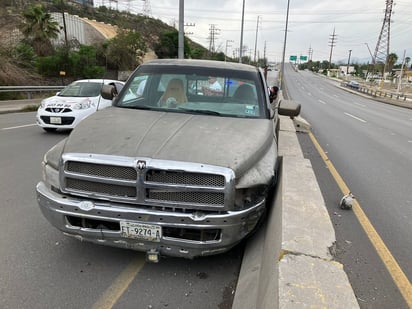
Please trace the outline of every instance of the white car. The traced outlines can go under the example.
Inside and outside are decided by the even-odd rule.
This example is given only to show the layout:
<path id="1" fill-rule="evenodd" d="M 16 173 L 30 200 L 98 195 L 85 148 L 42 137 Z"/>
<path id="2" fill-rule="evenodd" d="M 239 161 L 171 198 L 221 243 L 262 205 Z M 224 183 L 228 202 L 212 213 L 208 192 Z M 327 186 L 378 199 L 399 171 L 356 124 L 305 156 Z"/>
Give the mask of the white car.
<path id="1" fill-rule="evenodd" d="M 72 129 L 81 121 L 90 115 L 97 111 L 112 105 L 112 101 L 102 98 L 100 93 L 103 84 L 109 84 L 114 85 L 118 93 L 125 83 L 117 80 L 103 79 L 85 79 L 83 80 L 78 80 L 70 84 L 54 96 L 44 99 L 38 109 L 36 119 L 38 125 L 48 132 L 54 131 L 58 129 Z"/>

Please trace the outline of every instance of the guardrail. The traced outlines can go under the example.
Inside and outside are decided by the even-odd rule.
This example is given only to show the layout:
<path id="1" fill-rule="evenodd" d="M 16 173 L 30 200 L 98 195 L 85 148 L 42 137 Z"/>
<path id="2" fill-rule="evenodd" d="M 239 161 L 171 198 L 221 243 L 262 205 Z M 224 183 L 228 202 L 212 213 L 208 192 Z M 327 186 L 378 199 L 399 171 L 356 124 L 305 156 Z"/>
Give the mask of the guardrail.
<path id="1" fill-rule="evenodd" d="M 379 97 L 393 99 L 401 101 L 412 101 L 412 97 L 411 95 L 407 95 L 404 93 L 396 93 L 384 91 L 383 90 L 373 89 L 366 87 L 362 86 L 356 87 L 351 86 L 344 82 L 340 85 L 346 87 L 359 92 L 369 95 L 373 97 Z"/>
<path id="2" fill-rule="evenodd" d="M 28 99 L 32 99 L 32 93 L 35 92 L 41 92 L 58 91 L 62 90 L 65 86 L 0 86 L 0 92 L 26 92 L 28 96 Z"/>

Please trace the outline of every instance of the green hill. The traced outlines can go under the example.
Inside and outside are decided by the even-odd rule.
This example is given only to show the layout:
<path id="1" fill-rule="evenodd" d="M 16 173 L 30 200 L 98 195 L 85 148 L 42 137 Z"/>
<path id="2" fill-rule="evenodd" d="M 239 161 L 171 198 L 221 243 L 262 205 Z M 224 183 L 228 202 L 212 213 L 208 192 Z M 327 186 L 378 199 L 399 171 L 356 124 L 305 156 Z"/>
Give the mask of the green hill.
<path id="1" fill-rule="evenodd" d="M 22 39 L 22 35 L 17 30 L 23 21 L 23 13 L 26 7 L 19 1 L 17 7 L 15 1 L 9 0 L 0 0 L 0 61 L 2 64 L 0 67 L 0 85 L 22 85 L 33 84 L 33 80 L 38 84 L 46 84 L 53 81 L 47 80 L 42 81 L 42 77 L 38 76 L 33 68 L 24 66 L 17 62 L 13 56 L 12 46 Z M 139 33 L 144 41 L 149 50 L 154 50 L 162 34 L 177 30 L 158 19 L 148 17 L 144 15 L 137 15 L 126 12 L 121 12 L 105 7 L 93 8 L 72 3 L 66 3 L 63 8 L 50 2 L 37 2 L 42 4 L 47 8 L 47 12 L 62 12 L 62 10 L 70 14 L 109 24 L 114 25 L 122 29 L 132 29 Z M 191 50 L 195 50 L 198 58 L 203 58 L 208 56 L 207 49 L 187 38 Z M 34 3 L 26 4 L 27 6 Z"/>

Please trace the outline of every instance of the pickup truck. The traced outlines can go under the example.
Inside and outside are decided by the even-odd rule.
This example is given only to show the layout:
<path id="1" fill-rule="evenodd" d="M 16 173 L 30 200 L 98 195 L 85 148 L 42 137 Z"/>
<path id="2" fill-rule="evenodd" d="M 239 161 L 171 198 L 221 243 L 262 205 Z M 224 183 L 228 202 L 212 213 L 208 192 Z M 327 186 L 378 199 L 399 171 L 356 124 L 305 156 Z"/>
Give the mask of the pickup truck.
<path id="1" fill-rule="evenodd" d="M 113 86 L 107 85 L 102 88 L 102 97 L 113 100 L 112 106 L 93 114 L 79 124 L 70 135 L 47 152 L 43 160 L 43 180 L 36 185 L 37 200 L 43 214 L 49 222 L 66 235 L 84 241 L 145 252 L 149 261 L 157 262 L 161 256 L 191 258 L 222 253 L 232 248 L 258 227 L 267 210 L 266 201 L 275 184 L 279 160 L 277 151 L 279 123 L 279 114 L 293 117 L 299 114 L 300 104 L 270 102 L 269 91 L 262 69 L 245 64 L 199 60 L 164 59 L 150 61 L 140 65 L 132 74 L 118 95 Z"/>

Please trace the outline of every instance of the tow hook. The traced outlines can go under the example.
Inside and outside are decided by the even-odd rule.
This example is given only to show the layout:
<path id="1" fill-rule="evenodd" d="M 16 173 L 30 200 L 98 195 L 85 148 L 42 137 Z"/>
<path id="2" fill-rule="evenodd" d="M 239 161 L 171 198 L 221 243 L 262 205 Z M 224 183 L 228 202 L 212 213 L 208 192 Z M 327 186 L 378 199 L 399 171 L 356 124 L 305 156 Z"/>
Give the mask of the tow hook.
<path id="1" fill-rule="evenodd" d="M 146 252 L 146 261 L 154 263 L 158 263 L 160 259 L 160 254 L 158 250 L 154 249 L 150 249 L 150 250 Z"/>

